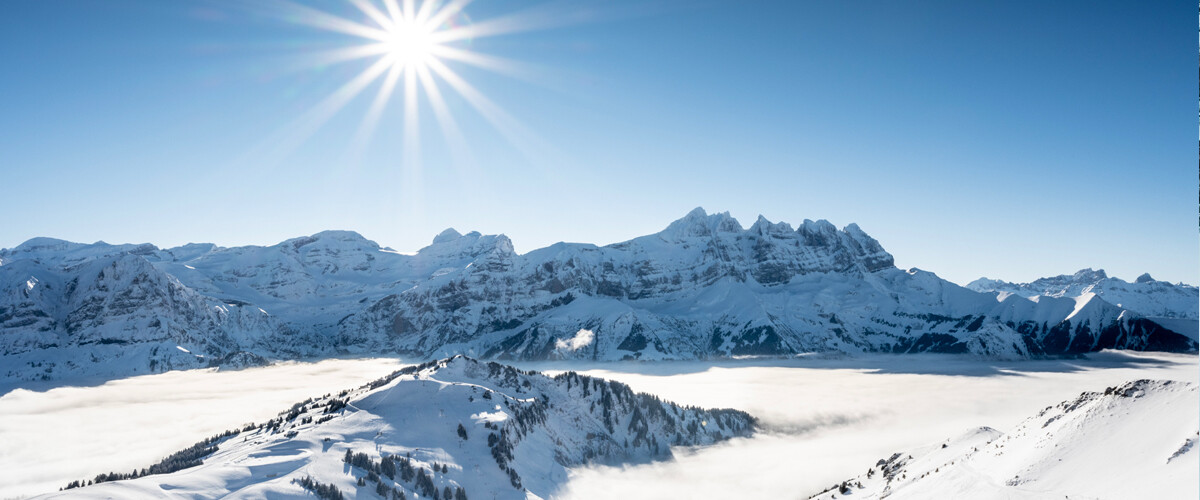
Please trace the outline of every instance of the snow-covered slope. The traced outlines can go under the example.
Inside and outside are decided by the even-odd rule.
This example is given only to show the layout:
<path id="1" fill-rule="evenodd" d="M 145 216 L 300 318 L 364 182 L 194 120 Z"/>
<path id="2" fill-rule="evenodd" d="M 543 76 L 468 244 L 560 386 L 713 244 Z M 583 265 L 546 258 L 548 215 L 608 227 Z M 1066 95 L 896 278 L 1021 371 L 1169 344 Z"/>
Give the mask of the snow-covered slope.
<path id="1" fill-rule="evenodd" d="M 1107 275 L 1104 270 L 1093 270 L 1089 268 L 1081 270 L 1072 275 L 1062 275 L 1038 279 L 1030 283 L 1013 283 L 985 278 L 981 278 L 965 285 L 970 289 L 980 292 L 996 292 L 1002 297 L 1010 294 L 1030 298 L 1037 296 L 1061 298 L 1079 297 L 1089 293 L 1099 296 L 1110 303 L 1148 317 L 1200 320 L 1200 291 L 1196 287 L 1181 283 L 1177 284 L 1155 280 L 1148 274 L 1141 275 L 1132 283 Z"/>
<path id="2" fill-rule="evenodd" d="M 879 243 L 853 224 L 839 230 L 827 221 L 805 221 L 797 227 L 760 218 L 747 229 L 726 213 L 710 215 L 698 208 L 660 232 L 607 246 L 559 243 L 518 256 L 507 236 L 445 231 L 414 255 L 399 254 L 351 232 L 329 231 L 267 247 L 222 248 L 203 243 L 162 250 L 152 245 L 79 244 L 40 238 L 0 254 L 0 376 L 8 381 L 123 375 L 175 368 L 336 355 L 396 353 L 429 359 L 460 353 L 495 359 L 689 359 L 746 355 L 783 355 L 812 351 L 867 352 L 954 352 L 1007 357 L 1089 352 L 1106 348 L 1175 351 L 1195 351 L 1196 340 L 1178 333 L 1195 325 L 1155 322 L 1090 292 L 1074 298 L 1005 296 L 968 290 L 922 270 L 899 270 Z"/>
<path id="3" fill-rule="evenodd" d="M 740 411 L 685 408 L 631 390 L 625 385 L 568 372 L 552 377 L 459 357 L 409 367 L 355 390 L 299 403 L 269 422 L 210 440 L 165 461 L 176 466 L 195 464 L 174 472 L 120 480 L 66 490 L 48 497 L 97 498 L 160 498 L 166 496 L 213 498 L 225 496 L 267 498 L 305 495 L 305 484 L 311 490 L 331 487 L 349 497 L 415 498 L 460 499 L 549 497 L 567 478 L 567 467 L 591 463 L 617 464 L 670 458 L 672 446 L 703 446 L 754 432 L 755 419 Z"/>
<path id="4" fill-rule="evenodd" d="M 1109 499 L 1142 498 L 1196 498 L 1200 493 L 1200 450 L 1195 446 L 1200 428 L 1200 395 L 1197 384 L 1172 381 L 1138 380 L 1100 392 L 1086 392 L 1076 399 L 1048 407 L 1006 434 L 984 427 L 924 449 L 895 454 L 876 463 L 863 475 L 844 482 L 812 498 L 1086 498 Z"/>

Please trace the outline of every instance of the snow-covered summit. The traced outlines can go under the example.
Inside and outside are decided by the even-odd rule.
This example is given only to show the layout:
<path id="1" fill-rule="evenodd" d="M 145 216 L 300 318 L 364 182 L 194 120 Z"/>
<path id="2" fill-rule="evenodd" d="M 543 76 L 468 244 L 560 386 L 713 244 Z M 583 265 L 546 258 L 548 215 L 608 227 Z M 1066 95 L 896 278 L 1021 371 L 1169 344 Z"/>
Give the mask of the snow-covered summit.
<path id="1" fill-rule="evenodd" d="M 721 233 L 734 234 L 743 231 L 742 225 L 727 212 L 717 213 L 711 215 L 707 214 L 703 208 L 697 207 L 680 219 L 673 222 L 657 234 L 664 240 L 670 242 L 679 242 L 689 238 L 702 237 L 712 237 Z"/>
<path id="2" fill-rule="evenodd" d="M 1073 274 L 1041 278 L 1029 283 L 1012 283 L 1001 280 L 981 278 L 965 286 L 975 291 L 987 293 L 995 292 L 1001 296 L 1011 294 L 1030 298 L 1038 296 L 1059 297 L 1079 297 L 1087 293 L 1093 293 L 1113 304 L 1149 317 L 1200 320 L 1200 291 L 1196 287 L 1181 283 L 1177 284 L 1154 280 L 1148 273 L 1142 274 L 1132 283 L 1107 275 L 1106 271 L 1087 268 Z"/>

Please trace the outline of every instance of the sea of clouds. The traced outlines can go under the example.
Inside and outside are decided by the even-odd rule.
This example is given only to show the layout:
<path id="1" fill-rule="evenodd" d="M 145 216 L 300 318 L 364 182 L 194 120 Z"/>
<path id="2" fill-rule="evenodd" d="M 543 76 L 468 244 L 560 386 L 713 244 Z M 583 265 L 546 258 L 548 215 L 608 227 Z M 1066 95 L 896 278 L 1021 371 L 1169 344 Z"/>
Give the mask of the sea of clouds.
<path id="1" fill-rule="evenodd" d="M 189 446 L 206 437 L 253 422 L 269 420 L 295 403 L 307 398 L 354 387 L 396 370 L 401 364 L 391 359 L 332 360 L 315 363 L 290 363 L 238 371 L 192 370 L 133 377 L 90 387 L 63 387 L 40 392 L 17 389 L 0 396 L 0 472 L 0 498 L 11 498 L 58 490 L 72 480 L 91 478 L 100 473 L 114 471 L 126 472 L 154 464 L 169 454 Z"/>
<path id="2" fill-rule="evenodd" d="M 1197 356 L 1103 352 L 1084 360 L 993 362 L 939 355 L 875 356 L 846 359 L 767 361 L 682 362 L 614 367 L 600 365 L 578 372 L 623 381 L 639 391 L 654 393 L 675 402 L 706 407 L 733 407 L 760 417 L 765 430 L 757 436 L 697 450 L 677 450 L 674 461 L 624 467 L 590 467 L 577 469 L 559 496 L 568 500 L 694 498 L 807 498 L 841 481 L 863 473 L 879 459 L 903 450 L 934 445 L 982 425 L 1008 431 L 1043 408 L 1077 396 L 1084 391 L 1095 391 L 1139 378 L 1159 378 L 1197 382 L 1200 376 Z"/>
<path id="3" fill-rule="evenodd" d="M 522 367 L 554 372 L 568 369 L 625 382 L 634 388 L 686 405 L 739 408 L 761 418 L 761 434 L 702 449 L 676 449 L 673 461 L 625 467 L 588 467 L 576 469 L 557 496 L 568 500 L 666 498 L 805 498 L 837 482 L 863 472 L 877 460 L 898 451 L 934 444 L 981 425 L 1005 431 L 1039 410 L 1088 390 L 1098 390 L 1140 377 L 1196 381 L 1200 367 L 1197 356 L 1103 353 L 1082 360 L 992 362 L 952 356 L 925 355 L 642 363 L 523 363 Z M 0 499 L 54 491 L 71 480 L 92 477 L 98 473 L 144 467 L 207 436 L 250 422 L 261 422 L 305 398 L 354 387 L 397 369 L 400 362 L 391 358 L 295 363 L 236 371 L 193 370 L 129 378 L 91 387 L 63 387 L 41 392 L 15 390 L 0 397 Z M 591 341 L 585 331 L 562 347 L 568 348 Z"/>

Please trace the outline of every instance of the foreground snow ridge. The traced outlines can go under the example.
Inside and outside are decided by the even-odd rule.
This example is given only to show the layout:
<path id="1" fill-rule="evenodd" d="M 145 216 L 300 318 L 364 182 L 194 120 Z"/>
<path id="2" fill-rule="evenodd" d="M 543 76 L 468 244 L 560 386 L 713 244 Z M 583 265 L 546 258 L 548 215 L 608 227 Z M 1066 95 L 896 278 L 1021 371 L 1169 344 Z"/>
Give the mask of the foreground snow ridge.
<path id="1" fill-rule="evenodd" d="M 865 473 L 811 497 L 820 499 L 849 498 L 883 499 L 968 498 L 1193 498 L 1200 496 L 1200 452 L 1195 445 L 1200 428 L 1198 387 L 1197 383 L 1159 380 L 1137 380 L 1099 392 L 1085 392 L 1075 399 L 1046 408 L 1006 434 L 985 426 L 934 446 L 881 459 Z"/>
<path id="2" fill-rule="evenodd" d="M 648 394 L 634 393 L 626 385 L 567 372 L 551 377 L 495 363 L 457 356 L 405 368 L 359 388 L 298 403 L 272 420 L 210 438 L 151 467 L 132 473 L 105 474 L 51 497 L 130 498 L 253 496 L 257 497 L 317 495 L 324 498 L 378 496 L 386 499 L 547 498 L 567 480 L 567 468 L 592 463 L 609 464 L 638 463 L 671 458 L 673 446 L 702 446 L 754 433 L 756 419 L 737 410 L 709 410 L 675 405 Z"/>

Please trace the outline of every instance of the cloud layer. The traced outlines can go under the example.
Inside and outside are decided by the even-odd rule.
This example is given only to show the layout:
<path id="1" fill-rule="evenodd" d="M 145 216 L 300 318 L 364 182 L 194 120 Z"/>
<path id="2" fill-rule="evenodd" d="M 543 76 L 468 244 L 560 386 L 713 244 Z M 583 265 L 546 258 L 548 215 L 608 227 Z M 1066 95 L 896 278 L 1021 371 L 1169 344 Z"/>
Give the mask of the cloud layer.
<path id="1" fill-rule="evenodd" d="M 0 397 L 0 466 L 0 499 L 55 491 L 71 480 L 90 478 L 99 473 L 145 467 L 208 436 L 251 422 L 266 421 L 299 400 L 356 386 L 395 370 L 400 365 L 394 360 L 333 360 L 316 363 L 294 363 L 237 371 L 191 370 L 128 378 L 93 387 L 63 387 L 40 393 L 17 389 Z"/>

